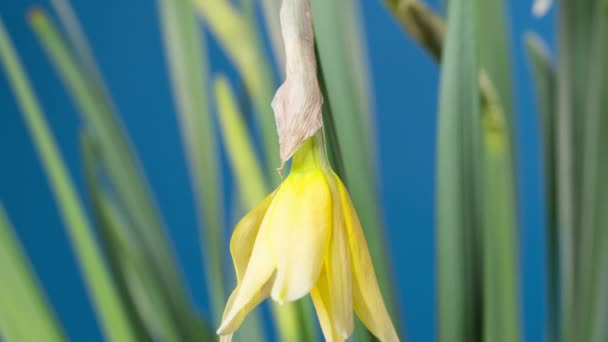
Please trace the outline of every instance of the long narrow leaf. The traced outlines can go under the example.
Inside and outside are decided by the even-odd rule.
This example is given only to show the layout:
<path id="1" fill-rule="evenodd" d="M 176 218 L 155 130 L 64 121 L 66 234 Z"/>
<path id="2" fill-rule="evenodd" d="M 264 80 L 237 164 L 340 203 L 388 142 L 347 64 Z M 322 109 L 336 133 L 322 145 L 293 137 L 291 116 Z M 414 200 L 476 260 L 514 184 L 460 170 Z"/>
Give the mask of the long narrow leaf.
<path id="1" fill-rule="evenodd" d="M 83 130 L 80 141 L 82 158 L 86 183 L 93 210 L 94 217 L 99 230 L 100 240 L 107 252 L 109 263 L 121 292 L 122 298 L 134 319 L 134 327 L 138 333 L 138 338 L 148 340 L 153 337 L 163 340 L 172 340 L 179 339 L 178 326 L 167 304 L 169 301 L 163 297 L 163 293 L 159 286 L 159 282 L 155 279 L 153 267 L 145 255 L 143 246 L 125 215 L 121 210 L 118 201 L 109 194 L 109 190 L 104 187 L 104 172 L 98 148 L 93 134 L 87 130 Z"/>
<path id="2" fill-rule="evenodd" d="M 283 39 L 281 34 L 280 21 L 280 17 L 279 15 L 281 0 L 262 0 L 261 4 L 265 21 L 265 25 L 269 35 L 275 60 L 277 65 L 285 65 L 285 54 L 283 44 Z M 284 74 L 284 69 L 279 70 Z"/>
<path id="3" fill-rule="evenodd" d="M 475 1 L 476 9 L 479 61 L 479 68 L 484 71 L 481 75 L 483 128 L 485 137 L 483 157 L 484 161 L 484 224 L 482 229 L 483 241 L 484 299 L 483 308 L 485 341 L 520 341 L 518 265 L 516 190 L 516 150 L 513 145 L 515 128 L 511 82 L 510 50 L 507 21 L 508 15 L 504 0 Z"/>
<path id="4" fill-rule="evenodd" d="M 270 67 L 266 60 L 254 27 L 251 26 L 251 22 L 228 1 L 220 0 L 192 0 L 205 23 L 210 29 L 240 73 L 256 110 L 256 119 L 263 139 L 266 164 L 266 172 L 273 172 L 279 165 L 278 139 L 270 104 L 274 94 L 274 86 Z"/>
<path id="5" fill-rule="evenodd" d="M 51 342 L 64 340 L 63 334 L 47 302 L 35 276 L 32 271 L 32 267 L 24 254 L 19 242 L 14 234 L 14 230 L 1 203 L 0 205 L 0 279 L 4 279 L 0 287 L 0 298 L 3 304 L 0 308 L 0 317 L 6 317 L 8 324 L 0 324 L 0 331 L 6 330 L 8 335 L 18 335 L 24 340 L 43 340 Z"/>
<path id="6" fill-rule="evenodd" d="M 521 339 L 520 332 L 519 311 L 517 227 L 514 168 L 513 164 L 510 127 L 497 91 L 489 92 L 492 87 L 486 73 L 481 73 L 481 83 L 487 91 L 486 100 L 482 102 L 483 140 L 483 205 L 484 217 L 482 229 L 483 272 L 484 276 L 483 281 L 484 294 L 483 301 L 484 325 L 484 341 L 517 341 Z"/>
<path id="7" fill-rule="evenodd" d="M 226 78 L 221 76 L 217 76 L 214 82 L 215 95 L 218 111 L 218 120 L 228 157 L 233 170 L 243 203 L 246 208 L 251 209 L 258 205 L 264 198 L 269 191 L 270 187 L 265 180 L 260 163 L 256 158 L 256 154 L 252 144 L 252 139 L 248 133 L 246 125 L 238 111 L 236 101 Z"/>
<path id="8" fill-rule="evenodd" d="M 202 40 L 190 0 L 159 0 L 159 11 L 175 100 L 178 111 L 182 138 L 187 154 L 191 180 L 194 186 L 199 218 L 200 233 L 203 237 L 208 286 L 215 325 L 219 325 L 222 311 L 226 298 L 223 272 L 222 243 L 222 220 L 222 194 L 220 190 L 221 175 L 212 118 L 210 114 L 206 77 L 207 73 Z"/>
<path id="9" fill-rule="evenodd" d="M 437 180 L 437 229 L 438 267 L 439 341 L 470 341 L 479 338 L 477 291 L 475 270 L 478 266 L 475 261 L 477 232 L 481 218 L 479 211 L 479 189 L 475 187 L 480 175 L 480 137 L 481 124 L 479 103 L 478 70 L 476 51 L 475 21 L 470 19 L 474 17 L 474 2 L 462 0 L 451 0 L 448 5 L 447 34 L 442 61 L 439 110 Z"/>
<path id="10" fill-rule="evenodd" d="M 560 282 L 559 267 L 560 260 L 557 224 L 557 199 L 556 176 L 555 126 L 556 122 L 555 111 L 555 74 L 551 64 L 546 46 L 536 34 L 527 33 L 525 38 L 526 50 L 534 79 L 537 101 L 537 106 L 540 113 L 540 120 L 543 150 L 543 165 L 545 196 L 545 221 L 546 249 L 548 314 L 547 320 L 548 340 L 553 341 L 559 341 L 561 320 L 560 315 L 560 291 L 559 286 Z"/>
<path id="11" fill-rule="evenodd" d="M 9 39 L 2 23 L 0 21 L 0 57 L 30 132 L 52 188 L 81 268 L 100 321 L 107 338 L 116 341 L 134 341 L 135 337 L 115 286 L 94 238 L 92 230 L 64 163 L 60 155 L 37 100 Z"/>
<path id="12" fill-rule="evenodd" d="M 515 125 L 514 118 L 512 92 L 512 83 L 511 76 L 512 74 L 509 38 L 509 28 L 507 21 L 509 18 L 505 0 L 488 0 L 484 1 L 476 1 L 477 7 L 476 11 L 478 24 L 481 29 L 477 30 L 479 41 L 479 64 L 482 69 L 486 71 L 494 86 L 507 120 L 507 125 L 510 137 L 512 140 L 512 132 Z"/>
<path id="13" fill-rule="evenodd" d="M 343 8 L 343 6 L 356 6 L 356 3 L 347 4 L 330 1 L 311 0 L 311 6 L 315 38 L 318 49 L 319 62 L 324 73 L 328 97 L 323 100 L 330 102 L 335 123 L 337 136 L 345 172 L 343 179 L 348 187 L 363 226 L 384 298 L 392 298 L 385 301 L 393 317 L 398 318 L 398 311 L 395 299 L 397 295 L 392 287 L 393 283 L 378 203 L 377 184 L 374 166 L 373 142 L 367 143 L 373 135 L 365 132 L 370 128 L 370 109 L 362 107 L 368 102 L 360 100 L 362 88 L 357 85 L 360 79 L 350 66 L 353 61 L 353 55 L 359 54 L 359 51 L 350 52 L 355 46 L 348 30 L 355 26 L 344 13 L 356 13 L 355 9 Z M 363 145 L 360 141 L 367 141 Z M 394 319 L 395 323 L 400 319 Z"/>
<path id="14" fill-rule="evenodd" d="M 578 281 L 576 306 L 576 339 L 583 341 L 591 340 L 594 332 L 598 330 L 598 325 L 605 324 L 596 319 L 598 302 L 597 300 L 606 289 L 598 286 L 603 283 L 601 275 L 605 260 L 602 255 L 606 248 L 604 235 L 608 235 L 607 222 L 603 222 L 604 216 L 602 212 L 607 209 L 605 199 L 608 187 L 603 185 L 605 176 L 608 171 L 603 164 L 606 153 L 605 149 L 607 141 L 604 130 L 607 126 L 608 116 L 608 102 L 605 98 L 608 91 L 608 67 L 606 63 L 608 56 L 608 43 L 605 38 L 608 33 L 608 14 L 602 10 L 601 3 L 596 4 L 597 9 L 593 18 L 593 43 L 590 52 L 590 62 L 591 66 L 587 86 L 588 91 L 586 105 L 586 113 L 585 117 L 582 164 L 582 180 L 579 233 L 580 234 L 577 258 Z"/>
<path id="15" fill-rule="evenodd" d="M 417 0 L 409 0 L 397 1 L 385 0 L 385 1 L 402 26 L 418 44 L 419 44 L 438 62 L 440 61 L 443 48 L 443 44 L 445 33 L 445 24 L 443 19 L 422 2 Z"/>
<path id="16" fill-rule="evenodd" d="M 579 237 L 577 227 L 580 222 L 579 207 L 581 183 L 581 169 L 575 165 L 582 165 L 582 130 L 585 114 L 585 105 L 587 89 L 588 61 L 591 21 L 591 0 L 565 0 L 560 1 L 558 31 L 559 36 L 556 102 L 557 115 L 555 129 L 555 135 L 557 171 L 556 177 L 557 185 L 559 243 L 560 243 L 561 308 L 562 312 L 561 333 L 565 340 L 575 340 L 577 316 L 575 312 L 575 304 L 578 300 L 576 293 L 579 286 L 576 281 L 579 277 L 576 268 L 577 248 Z"/>
<path id="17" fill-rule="evenodd" d="M 90 77 L 93 73 L 82 68 L 87 64 L 76 59 L 71 53 L 67 44 L 47 16 L 38 8 L 31 12 L 30 21 L 37 36 L 51 58 L 86 122 L 97 137 L 102 158 L 111 182 L 135 227 L 145 246 L 146 251 L 158 274 L 158 280 L 162 285 L 166 298 L 170 300 L 172 311 L 181 327 L 178 331 L 186 338 L 196 338 L 197 320 L 192 314 L 186 290 L 182 282 L 153 199 L 129 142 L 114 111 L 112 102 L 105 93 L 103 85 Z"/>
<path id="18" fill-rule="evenodd" d="M 583 157 L 584 141 L 586 137 L 585 128 L 587 107 L 588 81 L 590 75 L 594 72 L 590 62 L 591 48 L 593 44 L 594 17 L 593 13 L 601 12 L 600 4 L 595 0 L 565 0 L 559 2 L 559 68 L 558 77 L 565 76 L 559 80 L 560 91 L 564 92 L 559 97 L 567 96 L 567 99 L 557 99 L 562 101 L 559 110 L 564 110 L 564 115 L 569 114 L 571 138 L 571 157 L 573 165 L 582 165 Z M 571 171 L 572 176 L 573 212 L 573 223 L 575 227 L 580 225 L 581 195 L 583 177 L 582 168 L 573 166 Z M 574 243 L 578 243 L 580 239 L 577 229 L 573 229 Z M 569 106 L 561 109 L 561 105 Z M 572 257 L 577 258 L 577 253 Z M 579 279 L 577 274 L 574 279 Z"/>

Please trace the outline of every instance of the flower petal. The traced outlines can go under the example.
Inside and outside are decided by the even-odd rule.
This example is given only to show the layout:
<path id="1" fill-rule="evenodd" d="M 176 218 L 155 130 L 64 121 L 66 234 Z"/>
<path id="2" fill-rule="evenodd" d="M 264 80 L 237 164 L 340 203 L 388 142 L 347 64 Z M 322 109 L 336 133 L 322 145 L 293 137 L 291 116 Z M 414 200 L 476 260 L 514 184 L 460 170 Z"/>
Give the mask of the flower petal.
<path id="1" fill-rule="evenodd" d="M 332 315 L 331 304 L 331 297 L 329 293 L 327 274 L 326 270 L 322 272 L 316 285 L 311 292 L 311 295 L 315 309 L 317 313 L 323 334 L 325 338 L 326 342 L 340 342 L 345 340 L 338 332 L 334 324 L 335 321 Z"/>
<path id="2" fill-rule="evenodd" d="M 266 197 L 260 204 L 241 219 L 236 226 L 233 232 L 230 243 L 230 249 L 237 278 L 237 283 L 239 283 L 242 279 L 250 259 L 255 242 L 263 219 L 274 195 L 274 192 Z"/>
<path id="3" fill-rule="evenodd" d="M 220 335 L 225 335 L 234 332 L 240 325 L 249 312 L 270 294 L 270 290 L 273 282 L 272 276 L 276 268 L 276 263 L 269 249 L 268 236 L 268 230 L 262 227 L 255 241 L 249 262 L 241 280 L 231 295 L 225 309 L 221 325 L 217 332 Z"/>
<path id="4" fill-rule="evenodd" d="M 354 328 L 353 308 L 352 299 L 352 274 L 349 245 L 345 222 L 343 207 L 348 205 L 348 203 L 342 203 L 337 176 L 332 175 L 328 181 L 332 190 L 333 204 L 333 220 L 332 231 L 326 261 L 327 276 L 329 289 L 332 313 L 335 327 L 341 336 L 346 339 L 351 335 Z"/>
<path id="5" fill-rule="evenodd" d="M 353 272 L 353 303 L 354 309 L 357 314 L 369 331 L 382 341 L 399 341 L 398 337 L 384 303 L 376 278 L 372 262 L 364 235 L 356 212 L 346 189 L 338 178 L 340 191 L 344 208 L 344 213 L 345 221 L 349 237 L 349 241 L 351 254 L 351 261 Z"/>
<path id="6" fill-rule="evenodd" d="M 329 238 L 331 226 L 331 197 L 325 176 L 318 168 L 303 172 L 291 172 L 277 193 L 262 223 L 263 228 L 267 226 L 271 229 L 270 239 L 273 253 L 277 263 L 277 274 L 272 293 L 273 299 L 279 302 L 294 301 L 309 293 L 318 279 Z"/>

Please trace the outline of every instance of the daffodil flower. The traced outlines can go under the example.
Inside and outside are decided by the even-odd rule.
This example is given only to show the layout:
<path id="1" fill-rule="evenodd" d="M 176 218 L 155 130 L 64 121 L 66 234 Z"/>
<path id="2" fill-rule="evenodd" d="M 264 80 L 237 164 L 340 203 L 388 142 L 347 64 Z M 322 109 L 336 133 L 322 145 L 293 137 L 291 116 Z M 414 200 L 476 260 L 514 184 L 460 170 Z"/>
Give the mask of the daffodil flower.
<path id="1" fill-rule="evenodd" d="M 365 239 L 359 220 L 347 191 L 340 179 L 331 169 L 327 161 L 321 131 L 302 144 L 293 157 L 290 173 L 280 186 L 236 225 L 230 244 L 230 248 L 237 277 L 237 286 L 228 300 L 218 334 L 230 336 L 241 324 L 248 313 L 268 296 L 280 303 L 296 301 L 310 292 L 326 341 L 342 341 L 350 336 L 353 330 L 353 309 L 369 331 L 382 341 L 399 341 L 383 301 Z"/>

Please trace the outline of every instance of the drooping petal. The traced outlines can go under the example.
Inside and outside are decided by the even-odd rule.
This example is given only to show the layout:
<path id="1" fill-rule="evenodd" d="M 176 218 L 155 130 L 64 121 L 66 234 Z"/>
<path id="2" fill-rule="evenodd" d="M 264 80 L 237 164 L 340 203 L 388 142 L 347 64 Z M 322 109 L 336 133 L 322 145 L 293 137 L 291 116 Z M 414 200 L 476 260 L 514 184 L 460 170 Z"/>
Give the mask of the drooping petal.
<path id="1" fill-rule="evenodd" d="M 273 277 L 276 267 L 276 261 L 274 260 L 269 248 L 268 231 L 262 226 L 255 241 L 249 262 L 241 280 L 231 295 L 225 309 L 221 325 L 217 332 L 220 336 L 232 333 L 238 328 L 248 313 L 270 294 L 270 290 L 272 287 Z"/>
<path id="2" fill-rule="evenodd" d="M 232 338 L 232 334 L 240 327 L 249 312 L 250 312 L 258 305 L 269 296 L 273 281 L 272 279 L 267 281 L 259 291 L 255 293 L 242 309 L 239 310 L 233 309 L 238 293 L 239 288 L 235 289 L 229 298 L 221 325 L 217 332 L 222 337 L 227 336 L 230 338 L 225 340 L 229 342 Z M 236 312 L 232 317 L 228 317 L 228 312 Z"/>
<path id="3" fill-rule="evenodd" d="M 272 251 L 277 262 L 277 273 L 272 293 L 273 299 L 279 302 L 283 302 L 297 300 L 311 291 L 319 276 L 331 229 L 331 197 L 324 174 L 318 168 L 309 171 L 299 172 L 292 171 L 278 191 L 262 223 L 262 228 L 270 227 L 270 238 Z"/>
<path id="4" fill-rule="evenodd" d="M 331 296 L 328 297 L 330 301 L 334 325 L 339 334 L 346 340 L 352 334 L 354 327 L 352 296 L 352 275 L 349 244 L 346 230 L 344 212 L 338 183 L 332 174 L 328 182 L 332 190 L 333 218 L 332 233 L 330 239 L 329 246 L 325 262 L 326 264 L 328 285 Z"/>
<path id="5" fill-rule="evenodd" d="M 331 298 L 328 285 L 327 272 L 323 270 L 316 285 L 311 292 L 311 295 L 315 309 L 317 313 L 323 334 L 325 338 L 326 342 L 341 342 L 345 340 L 338 332 L 334 324 L 335 320 L 332 314 L 331 305 Z"/>
<path id="6" fill-rule="evenodd" d="M 266 197 L 260 204 L 241 219 L 236 226 L 233 232 L 230 243 L 230 249 L 237 278 L 237 283 L 240 282 L 245 272 L 247 265 L 249 262 L 252 252 L 261 224 L 274 195 L 274 192 Z"/>
<path id="7" fill-rule="evenodd" d="M 380 289 L 378 285 L 373 265 L 365 238 L 357 215 L 346 189 L 338 178 L 340 191 L 344 208 L 344 214 L 349 240 L 351 256 L 351 262 L 353 273 L 353 303 L 354 309 L 357 314 L 369 331 L 382 341 L 399 341 L 398 337 L 384 303 Z"/>

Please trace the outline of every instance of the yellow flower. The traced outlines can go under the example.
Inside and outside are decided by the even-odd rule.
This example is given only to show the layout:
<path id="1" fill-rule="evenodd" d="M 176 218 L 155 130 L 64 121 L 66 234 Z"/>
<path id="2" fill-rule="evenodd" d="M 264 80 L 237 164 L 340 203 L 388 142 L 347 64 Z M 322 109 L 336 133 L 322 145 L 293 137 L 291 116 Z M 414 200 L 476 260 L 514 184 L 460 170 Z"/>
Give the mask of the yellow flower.
<path id="1" fill-rule="evenodd" d="M 360 223 L 346 189 L 339 178 L 330 168 L 325 154 L 321 132 L 314 137 L 309 139 L 298 149 L 293 158 L 291 171 L 283 183 L 256 208 L 249 213 L 237 224 L 231 240 L 230 247 L 237 276 L 237 286 L 229 298 L 218 333 L 226 340 L 239 327 L 248 313 L 268 296 L 280 303 L 295 301 L 310 293 L 325 337 L 327 341 L 342 341 L 350 336 L 353 330 L 353 309 L 369 330 L 382 341 L 399 341 L 384 304 L 376 279 L 372 263 Z"/>

